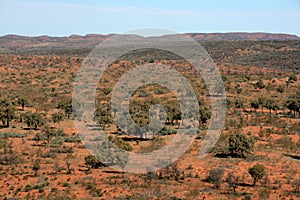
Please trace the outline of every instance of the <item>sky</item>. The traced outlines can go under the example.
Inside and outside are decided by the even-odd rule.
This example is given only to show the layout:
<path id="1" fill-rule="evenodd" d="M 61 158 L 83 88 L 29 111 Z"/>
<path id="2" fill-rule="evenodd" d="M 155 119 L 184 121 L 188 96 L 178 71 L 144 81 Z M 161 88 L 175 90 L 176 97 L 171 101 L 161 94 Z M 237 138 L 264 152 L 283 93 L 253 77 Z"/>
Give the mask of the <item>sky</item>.
<path id="1" fill-rule="evenodd" d="M 74 34 L 85 35 L 91 33 L 107 34 L 112 33 L 125 33 L 132 30 L 143 28 L 158 28 L 170 30 L 180 33 L 187 33 L 196 32 L 200 33 L 231 32 L 261 32 L 294 34 L 300 36 L 300 0 L 247 0 L 243 1 L 239 0 L 93 0 L 16 0 L 0 0 L 0 17 L 1 21 L 0 35 L 14 34 L 30 36 L 48 35 L 53 36 L 67 36 Z"/>

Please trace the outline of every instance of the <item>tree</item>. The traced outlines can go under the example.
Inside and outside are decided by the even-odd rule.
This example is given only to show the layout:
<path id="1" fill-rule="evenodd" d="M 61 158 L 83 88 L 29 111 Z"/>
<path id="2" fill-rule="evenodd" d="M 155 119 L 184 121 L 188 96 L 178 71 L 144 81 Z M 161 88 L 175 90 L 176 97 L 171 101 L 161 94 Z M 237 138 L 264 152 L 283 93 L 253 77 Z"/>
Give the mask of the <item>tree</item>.
<path id="1" fill-rule="evenodd" d="M 35 128 L 33 129 L 38 130 L 36 129 L 44 124 L 44 119 L 39 113 L 35 112 L 36 113 L 27 112 L 25 118 L 25 122 L 29 128 Z"/>
<path id="2" fill-rule="evenodd" d="M 199 110 L 200 114 L 200 118 L 201 124 L 205 124 L 207 121 L 208 120 L 211 118 L 211 112 L 208 108 L 204 107 L 205 108 L 200 108 Z"/>
<path id="3" fill-rule="evenodd" d="M 229 187 L 233 189 L 234 192 L 236 192 L 236 188 L 237 189 L 240 178 L 240 177 L 235 175 L 235 174 L 231 172 L 227 175 L 226 182 L 227 182 Z"/>
<path id="4" fill-rule="evenodd" d="M 118 147 L 126 151 L 132 151 L 133 149 L 134 148 L 130 145 L 131 144 L 125 141 L 120 137 L 109 137 L 109 140 Z"/>
<path id="5" fill-rule="evenodd" d="M 274 109 L 275 111 L 275 101 L 272 99 L 267 99 L 265 105 L 266 108 L 269 109 L 269 113 L 271 114 L 271 110 L 273 110 Z"/>
<path id="6" fill-rule="evenodd" d="M 292 99 L 288 100 L 287 100 L 285 104 L 287 108 L 291 111 L 294 111 L 294 117 L 296 117 L 296 112 L 300 113 L 300 101 L 298 100 L 299 101 Z"/>
<path id="7" fill-rule="evenodd" d="M 124 174 L 125 171 L 125 168 L 128 162 L 128 156 L 125 152 L 121 152 L 121 151 L 117 153 L 116 156 L 116 164 L 122 168 Z"/>
<path id="8" fill-rule="evenodd" d="M 252 109 L 253 108 L 255 111 L 255 113 L 257 109 L 258 109 L 260 104 L 259 104 L 258 100 L 255 100 L 250 103 Z"/>
<path id="9" fill-rule="evenodd" d="M 219 189 L 221 185 L 223 176 L 224 176 L 224 169 L 222 168 L 214 168 L 209 171 L 209 176 L 208 174 L 207 180 L 212 183 L 213 183 L 216 188 Z"/>
<path id="10" fill-rule="evenodd" d="M 52 129 L 51 129 L 49 125 L 45 125 L 42 130 L 42 133 L 46 136 L 48 144 L 50 143 L 51 139 L 55 134 L 55 131 Z"/>
<path id="11" fill-rule="evenodd" d="M 13 150 L 12 141 L 9 141 L 9 133 L 4 133 L 0 135 L 0 149 L 3 149 L 3 152 L 0 153 L 0 165 L 8 165 L 15 164 L 17 162 L 18 158 L 16 154 Z M 3 136 L 3 140 L 2 138 Z"/>
<path id="12" fill-rule="evenodd" d="M 68 119 L 69 119 L 71 114 L 72 114 L 72 99 L 65 99 L 67 100 L 63 100 L 58 104 L 57 108 L 59 109 L 63 109 L 65 113 L 65 116 L 66 114 Z"/>
<path id="13" fill-rule="evenodd" d="M 297 81 L 297 77 L 296 74 L 291 74 L 289 77 L 288 81 L 291 83 L 296 82 Z"/>
<path id="14" fill-rule="evenodd" d="M 52 115 L 52 119 L 54 123 L 58 123 L 59 127 L 60 130 L 60 120 L 61 122 L 63 118 L 63 114 L 59 112 L 60 113 L 55 113 Z"/>
<path id="15" fill-rule="evenodd" d="M 69 155 L 68 153 L 65 159 L 66 169 L 66 171 L 67 169 L 66 174 L 70 174 L 75 170 L 71 168 L 71 166 L 72 162 L 71 162 L 75 157 L 71 154 L 73 153 L 69 153 Z"/>
<path id="16" fill-rule="evenodd" d="M 277 116 L 277 112 L 280 108 L 280 106 L 275 102 L 274 102 L 271 108 L 274 112 L 275 110 L 275 112 Z"/>
<path id="17" fill-rule="evenodd" d="M 255 87 L 256 88 L 261 89 L 265 88 L 265 86 L 262 79 L 260 79 L 260 80 L 256 82 Z"/>
<path id="18" fill-rule="evenodd" d="M 281 95 L 282 98 L 282 93 L 284 93 L 284 87 L 281 85 L 279 85 L 277 89 L 277 93 L 278 91 Z"/>
<path id="19" fill-rule="evenodd" d="M 110 93 L 112 89 L 110 88 L 105 87 L 100 90 L 106 95 L 104 96 L 106 96 Z"/>
<path id="20" fill-rule="evenodd" d="M 103 163 L 96 159 L 96 157 L 91 155 L 89 155 L 85 157 L 85 164 L 89 170 L 92 168 L 98 168 L 102 166 L 105 166 Z"/>
<path id="21" fill-rule="evenodd" d="M 38 171 L 40 168 L 40 161 L 39 160 L 35 160 L 33 164 L 33 167 L 32 168 L 34 172 L 34 176 L 37 176 Z"/>
<path id="22" fill-rule="evenodd" d="M 265 106 L 266 102 L 266 98 L 262 96 L 258 98 L 259 105 L 261 106 L 262 112 L 263 114 L 263 109 Z"/>
<path id="23" fill-rule="evenodd" d="M 25 104 L 29 103 L 28 102 L 25 98 L 18 98 L 18 104 L 21 105 L 22 109 L 23 112 L 24 110 Z"/>
<path id="24" fill-rule="evenodd" d="M 255 141 L 251 138 L 249 138 L 242 134 L 231 134 L 229 137 L 229 151 L 231 155 L 233 155 L 244 158 L 247 157 L 248 154 L 252 153 L 254 149 L 254 145 Z"/>
<path id="25" fill-rule="evenodd" d="M 235 108 L 244 108 L 243 102 L 241 100 L 237 99 L 236 99 L 234 103 L 235 104 Z"/>
<path id="26" fill-rule="evenodd" d="M 9 127 L 10 126 L 10 122 L 16 117 L 15 113 L 15 109 L 12 104 L 9 100 L 3 99 L 5 100 L 0 100 L 0 119 L 2 122 L 3 126 L 5 126 Z"/>
<path id="27" fill-rule="evenodd" d="M 170 166 L 172 174 L 172 176 L 176 179 L 174 180 L 179 181 L 180 177 L 181 177 L 182 173 L 177 163 L 172 163 Z"/>
<path id="28" fill-rule="evenodd" d="M 292 184 L 293 188 L 294 186 L 294 191 L 295 193 L 299 193 L 300 191 L 300 179 L 295 179 Z"/>
<path id="29" fill-rule="evenodd" d="M 292 74 L 292 76 L 291 74 L 286 82 L 287 87 L 288 89 L 289 84 L 297 81 L 297 77 L 296 74 Z"/>
<path id="30" fill-rule="evenodd" d="M 19 121 L 20 123 L 23 122 L 23 121 L 26 116 L 26 114 L 24 113 L 20 113 L 19 116 Z"/>
<path id="31" fill-rule="evenodd" d="M 182 120 L 181 119 L 181 113 L 180 108 L 176 105 L 173 104 L 173 102 L 168 104 L 167 104 L 166 108 L 167 116 L 167 120 L 172 124 L 170 125 L 174 125 L 174 121 Z"/>
<path id="32" fill-rule="evenodd" d="M 113 121 L 113 119 L 111 115 L 110 110 L 108 105 L 103 105 L 95 111 L 94 118 L 97 119 L 97 120 L 102 128 L 105 129 L 106 125 L 112 123 Z"/>
<path id="33" fill-rule="evenodd" d="M 152 180 L 156 177 L 156 173 L 154 172 L 149 168 L 147 170 L 146 177 L 147 181 L 148 179 L 149 189 L 151 186 Z"/>
<path id="34" fill-rule="evenodd" d="M 253 186 L 255 186 L 258 180 L 262 179 L 265 176 L 266 172 L 265 167 L 263 165 L 257 164 L 252 167 L 248 169 L 249 174 L 250 174 L 253 179 Z"/>
<path id="35" fill-rule="evenodd" d="M 240 84 L 237 84 L 235 87 L 236 92 L 238 97 L 239 97 L 239 95 L 242 91 L 242 87 L 241 89 Z"/>
<path id="36" fill-rule="evenodd" d="M 66 162 L 67 170 L 67 174 L 71 174 L 72 169 L 71 168 L 71 163 L 68 159 Z"/>

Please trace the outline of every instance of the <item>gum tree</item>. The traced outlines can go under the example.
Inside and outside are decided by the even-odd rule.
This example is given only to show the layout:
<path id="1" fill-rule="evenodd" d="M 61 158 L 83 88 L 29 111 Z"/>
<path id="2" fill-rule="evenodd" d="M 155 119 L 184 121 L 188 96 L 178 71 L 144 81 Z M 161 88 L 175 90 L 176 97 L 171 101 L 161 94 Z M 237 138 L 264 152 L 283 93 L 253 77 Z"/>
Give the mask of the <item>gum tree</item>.
<path id="1" fill-rule="evenodd" d="M 0 100 L 0 119 L 2 122 L 3 126 L 7 126 L 8 127 L 10 126 L 10 122 L 16 117 L 15 113 L 15 109 L 12 104 L 9 100 Z"/>
<path id="2" fill-rule="evenodd" d="M 255 186 L 258 180 L 262 179 L 265 176 L 266 172 L 265 167 L 263 165 L 257 164 L 252 167 L 248 169 L 249 174 L 250 174 L 253 179 L 253 186 Z"/>
<path id="3" fill-rule="evenodd" d="M 242 134 L 233 134 L 229 136 L 229 151 L 231 155 L 233 155 L 244 158 L 247 157 L 248 154 L 252 153 L 254 149 L 254 145 L 255 141 L 251 138 L 249 138 Z"/>
<path id="4" fill-rule="evenodd" d="M 34 128 L 35 130 L 39 129 L 37 128 L 41 126 L 44 124 L 44 119 L 39 113 L 35 112 L 36 113 L 27 112 L 25 118 L 25 122 L 29 128 Z"/>
<path id="5" fill-rule="evenodd" d="M 52 116 L 52 120 L 54 123 L 58 123 L 59 127 L 60 130 L 60 123 L 63 119 L 63 114 L 59 112 L 60 113 L 54 113 Z"/>

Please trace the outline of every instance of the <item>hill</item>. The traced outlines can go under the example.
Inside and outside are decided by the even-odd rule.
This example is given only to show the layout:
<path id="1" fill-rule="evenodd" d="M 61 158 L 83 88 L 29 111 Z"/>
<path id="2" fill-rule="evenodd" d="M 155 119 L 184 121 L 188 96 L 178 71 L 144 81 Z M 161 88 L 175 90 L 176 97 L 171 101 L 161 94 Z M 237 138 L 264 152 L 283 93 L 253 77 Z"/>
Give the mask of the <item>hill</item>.
<path id="1" fill-rule="evenodd" d="M 15 35 L 8 35 L 0 37 L 0 51 L 12 51 L 20 49 L 37 49 L 52 48 L 56 49 L 67 48 L 91 48 L 96 46 L 100 42 L 113 35 L 113 34 L 106 35 L 98 34 L 88 34 L 84 36 L 76 35 L 71 35 L 67 37 L 53 37 L 45 35 L 43 36 L 32 37 Z M 187 33 L 186 35 L 198 41 L 228 41 L 249 40 L 253 41 L 270 40 L 299 40 L 300 37 L 294 35 L 282 34 L 260 33 L 242 33 L 236 32 L 238 33 Z"/>

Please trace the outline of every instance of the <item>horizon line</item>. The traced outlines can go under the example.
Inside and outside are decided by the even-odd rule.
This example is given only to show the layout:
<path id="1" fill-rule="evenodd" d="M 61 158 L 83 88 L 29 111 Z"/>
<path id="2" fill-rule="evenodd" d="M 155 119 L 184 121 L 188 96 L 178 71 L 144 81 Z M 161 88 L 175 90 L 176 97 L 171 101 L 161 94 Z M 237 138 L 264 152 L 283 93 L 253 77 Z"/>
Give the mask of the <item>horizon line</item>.
<path id="1" fill-rule="evenodd" d="M 80 34 L 76 33 L 72 33 L 67 35 L 51 35 L 45 34 L 31 35 L 15 33 L 10 33 L 2 35 L 0 35 L 0 37 L 14 36 L 27 37 L 46 37 L 44 36 L 51 37 L 70 37 L 72 36 L 85 37 L 89 35 L 101 35 L 105 36 L 112 35 L 116 35 L 129 34 L 127 33 L 119 33 L 115 32 L 107 33 L 94 33 L 90 32 L 92 33 Z M 230 31 L 226 32 L 189 32 L 173 33 L 176 34 L 237 34 L 241 33 L 248 34 L 263 34 L 282 35 L 288 35 L 293 36 L 300 37 L 300 35 L 299 35 L 295 33 L 275 32 L 270 32 L 256 31 L 252 32 L 246 31 L 245 32 L 241 31 Z M 166 35 L 162 35 L 160 36 L 171 35 L 169 34 L 164 34 Z M 137 34 L 136 34 L 134 35 L 139 35 Z"/>

